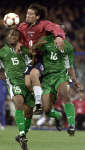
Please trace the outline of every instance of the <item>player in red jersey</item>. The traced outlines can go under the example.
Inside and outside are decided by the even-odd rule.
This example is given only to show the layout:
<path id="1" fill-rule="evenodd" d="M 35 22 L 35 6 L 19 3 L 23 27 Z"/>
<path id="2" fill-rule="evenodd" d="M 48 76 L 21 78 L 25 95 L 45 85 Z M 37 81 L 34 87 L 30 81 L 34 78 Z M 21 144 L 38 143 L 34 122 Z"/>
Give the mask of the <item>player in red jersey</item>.
<path id="1" fill-rule="evenodd" d="M 54 43 L 56 47 L 56 44 L 59 48 L 60 49 L 62 50 L 64 46 L 65 33 L 64 32 L 58 24 L 52 23 L 52 22 L 47 20 L 43 20 L 44 16 L 44 12 L 41 6 L 39 5 L 34 4 L 30 5 L 27 11 L 26 17 L 26 21 L 22 23 L 18 26 L 18 30 L 20 31 L 21 35 L 20 41 L 17 46 L 17 52 L 19 51 L 20 47 L 20 46 L 24 45 L 30 48 L 37 42 L 38 42 L 39 39 L 47 34 L 47 32 L 49 32 L 54 35 L 55 38 Z M 40 56 L 38 62 L 31 71 L 30 70 L 29 66 L 28 69 L 28 73 L 30 72 L 30 76 L 26 74 L 25 78 L 25 82 L 27 87 L 31 85 L 29 84 L 32 83 L 32 86 L 35 98 L 35 103 L 37 107 L 40 107 L 41 100 L 42 90 L 39 79 L 42 73 L 43 69 L 43 68 Z M 30 81 L 31 79 L 31 83 Z"/>

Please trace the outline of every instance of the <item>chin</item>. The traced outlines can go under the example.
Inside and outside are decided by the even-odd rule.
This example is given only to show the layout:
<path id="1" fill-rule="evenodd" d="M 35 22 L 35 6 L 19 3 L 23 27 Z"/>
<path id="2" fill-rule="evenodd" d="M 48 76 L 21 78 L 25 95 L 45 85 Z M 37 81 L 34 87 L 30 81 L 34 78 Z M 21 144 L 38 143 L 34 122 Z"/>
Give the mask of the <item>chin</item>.
<path id="1" fill-rule="evenodd" d="M 26 23 L 31 24 L 32 23 L 31 20 L 26 20 Z"/>

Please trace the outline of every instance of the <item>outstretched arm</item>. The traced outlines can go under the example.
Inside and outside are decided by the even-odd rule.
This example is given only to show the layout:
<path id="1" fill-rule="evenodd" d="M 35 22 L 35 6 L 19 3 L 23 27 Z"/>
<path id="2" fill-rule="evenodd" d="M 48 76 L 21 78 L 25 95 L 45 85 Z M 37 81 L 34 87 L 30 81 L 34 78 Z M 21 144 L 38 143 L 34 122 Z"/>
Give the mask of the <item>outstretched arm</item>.
<path id="1" fill-rule="evenodd" d="M 62 29 L 60 25 L 54 23 L 49 21 L 45 21 L 45 27 L 44 27 L 46 31 L 50 32 L 51 33 L 52 33 L 55 38 L 54 45 L 58 47 L 60 51 L 64 49 L 64 46 L 65 34 L 64 30 Z"/>
<path id="2" fill-rule="evenodd" d="M 75 87 L 78 91 L 82 91 L 83 90 L 83 86 L 77 81 L 74 69 L 73 68 L 69 68 L 68 70 L 67 68 L 68 73 L 70 76 L 73 82 Z"/>

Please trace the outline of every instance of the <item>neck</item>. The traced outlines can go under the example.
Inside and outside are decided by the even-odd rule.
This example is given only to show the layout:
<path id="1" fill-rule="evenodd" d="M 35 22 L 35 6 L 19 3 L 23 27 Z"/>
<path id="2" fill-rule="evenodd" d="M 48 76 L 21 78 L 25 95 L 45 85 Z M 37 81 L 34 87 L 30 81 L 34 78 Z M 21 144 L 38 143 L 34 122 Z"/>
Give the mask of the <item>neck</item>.
<path id="1" fill-rule="evenodd" d="M 33 26 L 38 23 L 38 20 L 33 23 L 29 23 L 30 26 Z"/>

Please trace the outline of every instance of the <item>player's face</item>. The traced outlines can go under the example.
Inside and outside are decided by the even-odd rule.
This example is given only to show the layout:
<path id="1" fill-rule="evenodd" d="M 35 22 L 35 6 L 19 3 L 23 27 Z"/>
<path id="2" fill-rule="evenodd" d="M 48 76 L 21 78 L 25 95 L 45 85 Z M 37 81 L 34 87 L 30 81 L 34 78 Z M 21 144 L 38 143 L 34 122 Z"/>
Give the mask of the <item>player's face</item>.
<path id="1" fill-rule="evenodd" d="M 19 40 L 19 32 L 12 29 L 11 31 L 10 29 L 8 36 L 7 35 L 7 40 L 9 44 L 16 44 Z"/>
<path id="2" fill-rule="evenodd" d="M 26 18 L 26 22 L 29 23 L 33 24 L 34 23 L 39 19 L 39 15 L 38 17 L 33 9 L 28 9 L 27 11 Z"/>

